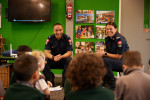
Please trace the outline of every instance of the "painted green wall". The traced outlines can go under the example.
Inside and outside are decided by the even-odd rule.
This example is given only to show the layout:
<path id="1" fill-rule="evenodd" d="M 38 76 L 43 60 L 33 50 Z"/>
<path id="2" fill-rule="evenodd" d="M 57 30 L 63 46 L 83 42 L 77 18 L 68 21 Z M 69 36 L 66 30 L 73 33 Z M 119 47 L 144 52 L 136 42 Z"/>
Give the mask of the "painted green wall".
<path id="1" fill-rule="evenodd" d="M 148 30 L 149 26 L 149 16 L 150 12 L 149 14 L 150 6 L 150 1 L 149 0 L 145 0 L 144 3 L 144 28 L 147 28 Z"/>
<path id="2" fill-rule="evenodd" d="M 16 48 L 20 45 L 27 45 L 31 47 L 33 49 L 43 50 L 44 52 L 44 48 L 45 42 L 46 40 L 49 35 L 53 34 L 53 25 L 56 23 L 61 23 L 63 25 L 64 31 L 65 33 L 65 29 L 66 15 L 65 10 L 66 0 L 51 0 L 51 22 L 32 23 L 18 22 L 8 22 L 8 20 L 9 19 L 5 18 L 5 8 L 8 8 L 8 0 L 0 0 L 0 3 L 2 3 L 2 24 L 1 22 L 2 28 L 0 28 L 0 34 L 2 34 L 6 41 L 6 45 L 8 48 L 9 50 L 9 44 L 12 43 L 13 47 L 13 49 L 18 49 Z"/>
<path id="3" fill-rule="evenodd" d="M 95 14 L 94 15 L 94 23 L 89 23 L 91 24 L 87 23 L 89 24 L 83 23 L 75 23 L 75 19 L 77 18 L 74 17 L 74 26 L 77 25 L 94 25 L 94 32 L 95 34 L 96 25 L 104 25 L 104 26 L 107 24 L 96 24 L 96 10 L 111 10 L 115 11 L 115 22 L 119 27 L 119 0 L 74 0 L 74 16 L 76 15 L 76 10 L 94 10 Z M 74 43 L 73 47 L 75 48 L 75 42 L 93 42 L 100 41 L 104 41 L 104 39 L 76 39 L 75 32 L 75 27 L 74 30 L 74 36 L 73 40 L 74 38 Z M 73 54 L 75 55 L 75 49 Z"/>

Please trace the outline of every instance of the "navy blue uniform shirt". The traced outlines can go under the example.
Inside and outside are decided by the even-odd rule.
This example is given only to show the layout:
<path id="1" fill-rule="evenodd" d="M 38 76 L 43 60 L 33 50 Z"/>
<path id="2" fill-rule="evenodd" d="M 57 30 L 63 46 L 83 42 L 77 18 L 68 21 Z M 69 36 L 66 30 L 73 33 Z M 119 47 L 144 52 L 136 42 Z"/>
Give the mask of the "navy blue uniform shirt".
<path id="1" fill-rule="evenodd" d="M 127 49 L 128 51 L 129 47 L 126 40 L 125 41 L 124 37 L 117 33 L 115 33 L 115 34 L 111 39 L 109 36 L 105 38 L 106 50 L 106 52 L 114 54 L 123 54 Z"/>
<path id="2" fill-rule="evenodd" d="M 49 36 L 47 40 L 46 41 L 45 46 L 45 50 L 51 50 L 51 54 L 55 56 L 59 54 L 63 55 L 64 54 L 68 51 L 73 51 L 72 44 L 72 42 L 69 36 L 65 34 L 62 34 L 62 36 L 60 40 L 58 40 L 56 39 L 55 34 L 50 36 Z"/>

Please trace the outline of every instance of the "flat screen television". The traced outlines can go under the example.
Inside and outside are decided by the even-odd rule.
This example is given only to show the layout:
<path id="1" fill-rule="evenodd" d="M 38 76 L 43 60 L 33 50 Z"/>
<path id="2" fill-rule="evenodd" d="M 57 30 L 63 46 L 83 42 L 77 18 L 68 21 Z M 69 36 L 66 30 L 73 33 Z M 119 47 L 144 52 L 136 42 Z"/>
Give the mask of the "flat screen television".
<path id="1" fill-rule="evenodd" d="M 50 15 L 51 11 L 51 0 L 8 0 L 8 21 L 13 22 L 50 22 L 51 14 Z"/>

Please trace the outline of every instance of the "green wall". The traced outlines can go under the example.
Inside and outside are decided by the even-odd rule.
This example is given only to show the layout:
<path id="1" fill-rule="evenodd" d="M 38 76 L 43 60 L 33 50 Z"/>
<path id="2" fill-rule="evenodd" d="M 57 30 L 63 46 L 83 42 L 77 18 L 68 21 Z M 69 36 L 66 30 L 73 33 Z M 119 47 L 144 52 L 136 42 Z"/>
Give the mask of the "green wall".
<path id="1" fill-rule="evenodd" d="M 96 10 L 111 10 L 115 11 L 115 22 L 119 27 L 119 0 L 74 0 L 74 26 L 77 25 L 94 25 L 94 35 L 95 33 L 96 25 L 104 25 L 104 26 L 107 24 L 96 24 Z M 76 15 L 75 17 L 76 13 L 76 10 L 94 10 L 95 14 L 94 15 L 94 23 L 87 24 L 83 23 L 75 23 L 76 21 L 75 22 L 76 17 L 75 19 Z M 73 47 L 75 48 L 75 42 L 93 42 L 100 41 L 104 41 L 104 39 L 76 39 L 75 32 L 75 27 L 74 30 L 74 36 L 73 40 L 74 38 L 74 43 Z M 73 54 L 75 55 L 75 49 Z"/>
<path id="2" fill-rule="evenodd" d="M 44 46 L 46 38 L 50 35 L 53 34 L 53 24 L 57 23 L 58 22 L 62 24 L 63 24 L 64 30 L 65 33 L 65 29 L 66 15 L 65 10 L 66 0 L 51 0 L 51 22 L 33 23 L 15 22 L 8 22 L 8 20 L 9 19 L 5 18 L 5 8 L 8 8 L 8 0 L 0 0 L 0 3 L 2 3 L 2 28 L 0 28 L 0 34 L 3 34 L 4 39 L 5 38 L 8 49 L 9 49 L 9 44 L 12 43 L 13 45 L 13 49 L 15 49 L 20 45 L 24 44 L 29 46 L 33 49 L 35 49 L 44 50 Z M 96 10 L 114 10 L 115 12 L 115 21 L 118 25 L 119 21 L 119 0 L 79 0 L 74 0 L 74 12 L 77 10 L 95 10 L 96 13 Z M 74 41 L 90 41 L 92 42 L 99 41 L 99 39 L 80 39 L 76 40 L 75 37 L 75 32 L 74 34 Z M 94 23 L 94 26 L 96 26 L 96 23 Z M 96 17 L 95 15 L 95 19 L 96 21 Z M 74 16 L 74 20 L 75 22 L 75 18 Z M 84 25 L 83 23 L 82 25 Z M 89 23 L 88 25 L 90 25 Z M 100 41 L 102 41 L 101 39 Z"/>
<path id="3" fill-rule="evenodd" d="M 13 49 L 18 49 L 16 48 L 20 45 L 27 45 L 31 47 L 33 49 L 44 50 L 45 41 L 49 35 L 53 34 L 53 25 L 56 23 L 61 23 L 63 25 L 64 31 L 65 33 L 65 29 L 66 15 L 65 10 L 66 0 L 51 0 L 51 22 L 32 23 L 24 22 L 8 22 L 8 20 L 9 19 L 5 18 L 5 8 L 8 8 L 8 0 L 0 0 L 0 3 L 2 3 L 2 23 L 1 21 L 2 28 L 0 28 L 0 34 L 2 34 L 6 41 L 6 45 L 8 48 L 9 50 L 9 44 L 12 43 L 13 47 Z"/>
<path id="4" fill-rule="evenodd" d="M 149 14 L 150 8 L 150 1 L 149 0 L 145 0 L 144 3 L 144 28 L 147 28 L 148 30 L 149 26 L 149 16 L 150 12 Z"/>

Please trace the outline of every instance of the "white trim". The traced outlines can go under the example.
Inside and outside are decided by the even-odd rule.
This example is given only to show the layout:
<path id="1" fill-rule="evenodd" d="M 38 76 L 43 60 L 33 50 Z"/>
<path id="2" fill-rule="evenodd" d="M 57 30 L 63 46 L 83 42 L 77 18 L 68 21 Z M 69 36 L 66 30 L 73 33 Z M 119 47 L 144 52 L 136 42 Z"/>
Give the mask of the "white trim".
<path id="1" fill-rule="evenodd" d="M 12 49 L 12 44 L 10 42 L 10 57 L 17 57 L 17 54 L 13 54 Z"/>

